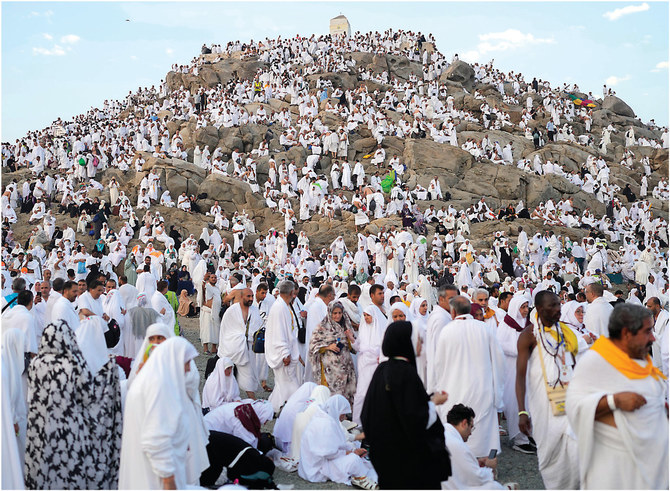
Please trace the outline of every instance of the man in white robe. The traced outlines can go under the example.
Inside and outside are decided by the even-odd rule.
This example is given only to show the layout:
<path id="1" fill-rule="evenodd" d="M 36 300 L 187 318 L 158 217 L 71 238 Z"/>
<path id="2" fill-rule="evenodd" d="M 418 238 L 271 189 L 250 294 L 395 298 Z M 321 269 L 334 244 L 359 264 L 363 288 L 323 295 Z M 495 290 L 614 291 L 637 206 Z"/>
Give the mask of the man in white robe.
<path id="1" fill-rule="evenodd" d="M 435 388 L 434 385 L 437 341 L 442 330 L 451 320 L 449 300 L 458 294 L 458 289 L 453 285 L 447 285 L 438 290 L 438 304 L 436 305 L 428 318 L 426 332 L 426 341 L 424 347 L 426 351 L 426 361 L 427 367 L 426 388 L 429 393 L 434 392 Z"/>
<path id="2" fill-rule="evenodd" d="M 535 298 L 535 308 L 530 314 L 531 325 L 525 328 L 519 336 L 518 347 L 516 386 L 520 431 L 535 439 L 537 446 L 538 466 L 546 489 L 577 489 L 579 485 L 577 442 L 564 412 L 560 413 L 560 405 L 555 415 L 547 391 L 555 386 L 560 389 L 570 383 L 578 349 L 577 335 L 566 325 L 559 322 L 561 314 L 560 298 L 554 293 L 545 290 L 538 293 Z M 557 338 L 561 339 L 563 343 L 555 343 Z M 548 383 L 545 383 L 545 372 Z"/>
<path id="3" fill-rule="evenodd" d="M 80 322 L 79 316 L 75 309 L 75 304 L 77 297 L 78 285 L 73 281 L 68 281 L 64 284 L 63 289 L 62 296 L 54 303 L 49 322 L 57 323 L 64 320 L 74 332 L 78 329 Z"/>
<path id="4" fill-rule="evenodd" d="M 438 408 L 438 413 L 445 424 L 448 412 L 454 404 L 461 403 L 473 408 L 476 414 L 475 423 L 478 431 L 468 440 L 468 445 L 477 457 L 486 457 L 491 449 L 501 450 L 497 416 L 497 411 L 502 408 L 503 384 L 503 355 L 491 330 L 483 322 L 475 320 L 470 314 L 471 304 L 464 296 L 455 296 L 450 301 L 452 321 L 443 327 L 438 339 L 435 357 L 435 386 L 437 390 L 449 391 L 449 400 Z"/>
<path id="5" fill-rule="evenodd" d="M 150 301 L 157 289 L 157 281 L 155 275 L 151 271 L 151 266 L 146 264 L 143 267 L 144 271 L 139 274 L 136 280 L 136 287 L 140 293 L 145 293 Z"/>
<path id="6" fill-rule="evenodd" d="M 248 398 L 255 399 L 255 393 L 259 384 L 253 361 L 253 352 L 250 350 L 248 340 L 250 332 L 256 332 L 262 324 L 258 309 L 253 307 L 253 294 L 250 288 L 241 289 L 240 300 L 227 309 L 222 318 L 220 328 L 218 354 L 219 358 L 230 358 L 237 367 L 237 381 L 240 389 L 246 392 Z"/>
<path id="7" fill-rule="evenodd" d="M 216 285 L 218 279 L 215 274 L 206 273 L 202 286 L 202 303 L 200 315 L 200 337 L 205 354 L 213 354 L 217 352 L 217 344 L 219 341 L 219 336 L 220 322 L 219 313 L 221 309 L 221 292 Z M 207 347 L 211 344 L 211 348 Z"/>
<path id="8" fill-rule="evenodd" d="M 448 480 L 442 483 L 442 489 L 462 490 L 467 489 L 506 489 L 502 485 L 494 480 L 494 470 L 497 466 L 497 458 L 492 459 L 484 458 L 478 459 L 466 443 L 474 430 L 474 411 L 470 408 L 461 404 L 457 404 L 449 411 L 445 428 L 445 441 L 450 457 L 452 473 Z"/>
<path id="9" fill-rule="evenodd" d="M 603 297 L 604 289 L 602 285 L 598 283 L 591 283 L 585 287 L 586 298 L 589 303 L 584 316 L 584 324 L 586 329 L 597 336 L 608 336 L 608 331 L 607 327 L 609 319 L 613 309 L 610 303 Z"/>
<path id="10" fill-rule="evenodd" d="M 668 473 L 668 421 L 666 405 L 667 395 L 667 381 L 653 364 L 648 352 L 654 340 L 653 326 L 654 321 L 650 311 L 640 306 L 625 303 L 615 308 L 608 325 L 609 338 L 602 336 L 581 358 L 567 391 L 566 412 L 578 438 L 581 489 L 667 489 L 669 484 Z"/>
<path id="11" fill-rule="evenodd" d="M 173 329 L 175 325 L 175 312 L 165 296 L 168 290 L 168 282 L 162 280 L 157 283 L 157 289 L 150 298 L 151 307 L 160 314 L 162 323 Z"/>
<path id="12" fill-rule="evenodd" d="M 277 414 L 283 405 L 299 386 L 297 367 L 298 363 L 304 363 L 300 357 L 299 352 L 297 334 L 298 327 L 295 323 L 289 305 L 293 298 L 294 292 L 294 284 L 290 281 L 283 281 L 278 285 L 279 297 L 274 303 L 269 312 L 266 325 L 265 354 L 269 367 L 273 369 L 275 377 L 275 386 L 269 398 L 275 412 Z"/>
<path id="13" fill-rule="evenodd" d="M 265 327 L 269 311 L 275 299 L 272 295 L 268 295 L 268 285 L 265 283 L 260 283 L 256 288 L 253 305 L 258 311 L 261 318 L 262 322 L 258 327 L 258 329 Z M 253 353 L 253 357 L 256 374 L 263 388 L 268 391 L 270 390 L 266 383 L 268 376 L 269 368 L 264 353 Z M 249 342 L 253 341 L 253 337 L 256 331 L 249 330 Z"/>

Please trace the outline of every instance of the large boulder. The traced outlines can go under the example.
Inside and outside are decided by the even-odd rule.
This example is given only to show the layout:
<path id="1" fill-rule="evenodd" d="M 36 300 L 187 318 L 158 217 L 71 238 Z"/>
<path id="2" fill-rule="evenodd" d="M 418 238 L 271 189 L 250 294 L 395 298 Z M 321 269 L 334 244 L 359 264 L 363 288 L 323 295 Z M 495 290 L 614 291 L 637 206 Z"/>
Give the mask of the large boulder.
<path id="1" fill-rule="evenodd" d="M 400 79 L 407 80 L 411 74 L 417 75 L 418 77 L 422 77 L 422 67 L 420 63 L 411 61 L 407 58 L 403 56 L 391 55 L 386 55 L 388 66 L 390 70 L 390 74 Z"/>
<path id="2" fill-rule="evenodd" d="M 219 139 L 219 131 L 213 126 L 208 126 L 197 129 L 193 134 L 195 143 L 201 147 L 208 146 L 211 152 L 218 145 Z"/>
<path id="3" fill-rule="evenodd" d="M 467 88 L 471 88 L 474 86 L 475 76 L 474 69 L 466 62 L 459 60 L 450 65 L 442 74 L 440 77 L 440 81 L 450 81 L 458 83 Z"/>
<path id="4" fill-rule="evenodd" d="M 618 97 L 614 96 L 608 96 L 603 99 L 602 108 L 605 109 L 610 110 L 616 114 L 622 116 L 631 117 L 635 117 L 635 114 L 631 107 Z"/>
<path id="5" fill-rule="evenodd" d="M 425 173 L 431 175 L 440 175 L 445 172 L 460 177 L 464 175 L 465 171 L 473 165 L 474 159 L 471 154 L 457 147 L 424 139 L 407 139 L 405 145 L 403 156 L 404 162 L 409 170 L 411 169 L 418 173 Z"/>

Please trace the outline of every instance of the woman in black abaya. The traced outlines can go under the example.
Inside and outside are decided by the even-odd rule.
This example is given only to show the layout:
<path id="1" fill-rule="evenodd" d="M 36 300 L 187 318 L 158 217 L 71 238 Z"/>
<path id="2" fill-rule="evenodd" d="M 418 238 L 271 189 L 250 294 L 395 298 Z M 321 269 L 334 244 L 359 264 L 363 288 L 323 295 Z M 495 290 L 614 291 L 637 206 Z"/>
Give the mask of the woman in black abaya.
<path id="1" fill-rule="evenodd" d="M 387 329 L 382 344 L 382 351 L 389 359 L 378 366 L 371 381 L 363 406 L 361 416 L 366 441 L 368 442 L 370 459 L 379 477 L 380 489 L 440 489 L 440 483 L 447 480 L 451 473 L 450 460 L 445 446 L 444 429 L 436 414 L 435 405 L 445 403 L 448 394 L 442 392 L 429 397 L 417 373 L 415 358 L 421 351 L 421 340 L 409 321 L 393 322 Z"/>

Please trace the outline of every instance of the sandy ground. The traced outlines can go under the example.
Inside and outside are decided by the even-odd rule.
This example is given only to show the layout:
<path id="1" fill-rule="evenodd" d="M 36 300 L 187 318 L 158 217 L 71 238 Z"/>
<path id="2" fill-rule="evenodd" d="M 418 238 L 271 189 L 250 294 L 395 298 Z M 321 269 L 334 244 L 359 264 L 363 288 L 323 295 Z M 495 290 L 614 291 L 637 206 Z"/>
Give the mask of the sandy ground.
<path id="1" fill-rule="evenodd" d="M 498 481 L 502 483 L 511 482 L 518 482 L 521 489 L 545 489 L 540 476 L 536 456 L 523 454 L 512 450 L 511 446 L 506 437 L 501 437 L 502 451 L 498 458 Z M 285 485 L 292 486 L 296 489 L 352 489 L 351 486 L 330 482 L 320 483 L 311 483 L 300 478 L 297 473 L 287 473 L 281 470 L 277 469 L 274 476 L 277 485 Z M 204 383 L 204 374 L 208 356 L 202 354 L 202 347 L 199 337 L 199 327 L 197 318 L 192 319 L 180 317 L 179 322 L 182 327 L 184 336 L 197 348 L 200 354 L 195 360 L 201 375 L 201 390 Z M 274 420 L 264 424 L 263 431 L 271 432 L 274 425 Z M 268 399 L 269 393 L 261 390 L 255 394 L 257 398 Z M 272 370 L 270 370 L 268 384 L 271 388 L 274 384 Z M 246 396 L 242 393 L 241 398 Z"/>

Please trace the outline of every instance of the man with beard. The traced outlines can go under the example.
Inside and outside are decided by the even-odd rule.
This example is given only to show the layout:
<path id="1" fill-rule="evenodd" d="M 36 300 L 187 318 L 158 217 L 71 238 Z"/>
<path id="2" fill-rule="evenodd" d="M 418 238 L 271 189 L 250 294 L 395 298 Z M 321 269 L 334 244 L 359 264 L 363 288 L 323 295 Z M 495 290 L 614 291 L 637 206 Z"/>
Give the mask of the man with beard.
<path id="1" fill-rule="evenodd" d="M 254 362 L 254 353 L 250 350 L 249 334 L 253 335 L 263 324 L 258 308 L 253 306 L 254 298 L 252 289 L 246 288 L 241 291 L 239 302 L 235 303 L 225 311 L 221 321 L 219 335 L 218 358 L 229 357 L 237 368 L 237 379 L 240 389 L 247 393 L 248 398 L 255 399 L 254 393 L 259 385 Z"/>
<path id="2" fill-rule="evenodd" d="M 653 330 L 654 322 L 651 311 L 638 305 L 624 303 L 615 308 L 608 322 L 609 338 L 602 335 L 582 357 L 567 391 L 566 412 L 578 439 L 581 489 L 606 488 L 631 489 L 664 489 L 668 487 L 668 422 L 666 405 L 667 383 L 660 370 L 653 365 L 649 352 L 655 339 Z"/>

